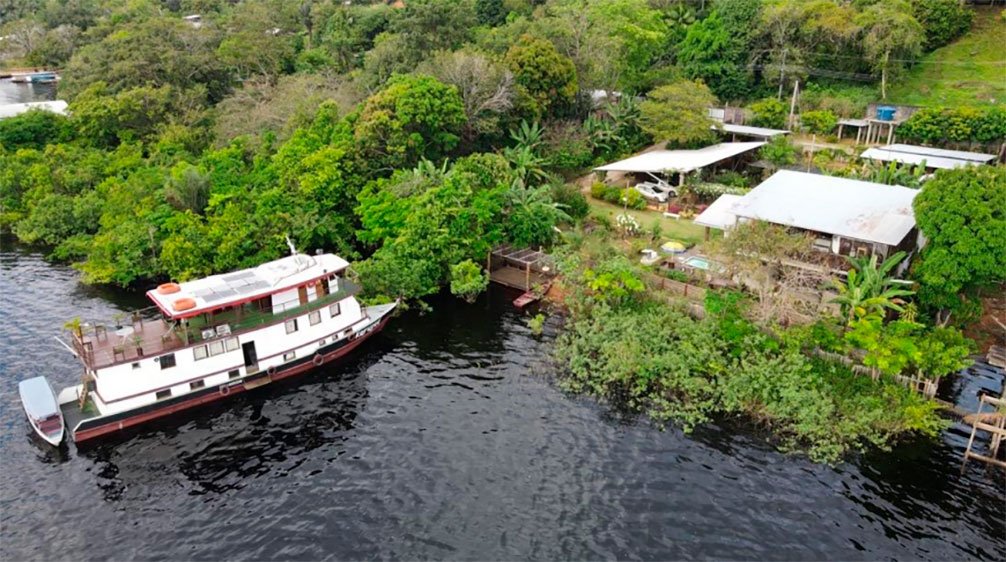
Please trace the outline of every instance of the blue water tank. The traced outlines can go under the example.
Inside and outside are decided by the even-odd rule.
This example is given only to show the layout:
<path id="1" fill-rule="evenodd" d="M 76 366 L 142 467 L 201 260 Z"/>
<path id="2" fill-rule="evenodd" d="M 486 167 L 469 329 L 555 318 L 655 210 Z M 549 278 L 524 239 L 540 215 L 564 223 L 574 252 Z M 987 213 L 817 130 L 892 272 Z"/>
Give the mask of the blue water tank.
<path id="1" fill-rule="evenodd" d="M 896 112 L 896 108 L 892 106 L 878 106 L 876 111 L 877 119 L 884 121 L 893 121 Z"/>

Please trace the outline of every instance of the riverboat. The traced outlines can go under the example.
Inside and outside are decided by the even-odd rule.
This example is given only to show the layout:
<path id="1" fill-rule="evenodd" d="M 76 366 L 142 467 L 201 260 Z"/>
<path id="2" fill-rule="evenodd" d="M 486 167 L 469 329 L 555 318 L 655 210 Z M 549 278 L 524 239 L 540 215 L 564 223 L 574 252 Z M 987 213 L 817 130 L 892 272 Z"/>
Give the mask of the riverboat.
<path id="1" fill-rule="evenodd" d="M 24 380 L 19 383 L 19 393 L 24 411 L 32 428 L 38 436 L 53 446 L 59 446 L 64 437 L 64 422 L 52 387 L 44 377 L 35 377 L 30 379 Z"/>
<path id="2" fill-rule="evenodd" d="M 67 347 L 84 365 L 83 383 L 60 390 L 57 400 L 74 442 L 80 443 L 207 403 L 219 401 L 278 380 L 290 378 L 345 356 L 384 328 L 398 302 L 375 306 L 361 306 L 355 297 L 360 288 L 343 275 L 350 264 L 336 255 L 321 253 L 311 256 L 294 252 L 289 256 L 246 269 L 180 283 L 166 283 L 146 293 L 154 306 L 126 315 L 113 325 L 75 320 L 68 325 L 72 341 Z"/>
<path id="3" fill-rule="evenodd" d="M 50 83 L 55 82 L 59 79 L 58 74 L 54 71 L 42 70 L 40 71 L 31 71 L 15 72 L 11 73 L 11 81 L 17 83 Z"/>

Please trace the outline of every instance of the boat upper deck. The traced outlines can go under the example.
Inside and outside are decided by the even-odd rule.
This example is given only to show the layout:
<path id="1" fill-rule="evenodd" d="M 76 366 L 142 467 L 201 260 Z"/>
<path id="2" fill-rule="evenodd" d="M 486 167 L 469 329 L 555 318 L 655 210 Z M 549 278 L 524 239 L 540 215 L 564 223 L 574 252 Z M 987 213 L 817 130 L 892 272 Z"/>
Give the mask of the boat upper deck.
<path id="1" fill-rule="evenodd" d="M 148 291 L 147 295 L 166 316 L 172 319 L 190 318 L 214 311 L 232 307 L 342 272 L 349 266 L 348 262 L 332 254 L 309 255 L 296 254 L 262 264 L 256 267 L 179 283 L 175 292 L 163 292 L 159 289 Z"/>
<path id="2" fill-rule="evenodd" d="M 123 325 L 111 327 L 100 323 L 82 324 L 79 333 L 75 333 L 73 342 L 75 350 L 83 362 L 92 370 L 162 354 L 210 340 L 230 337 L 235 334 L 284 321 L 357 294 L 361 288 L 347 279 L 340 279 L 339 290 L 319 297 L 304 304 L 275 312 L 257 309 L 249 304 L 202 313 L 197 317 L 181 320 L 159 317 L 154 314 L 156 309 L 149 309 L 134 313 Z"/>

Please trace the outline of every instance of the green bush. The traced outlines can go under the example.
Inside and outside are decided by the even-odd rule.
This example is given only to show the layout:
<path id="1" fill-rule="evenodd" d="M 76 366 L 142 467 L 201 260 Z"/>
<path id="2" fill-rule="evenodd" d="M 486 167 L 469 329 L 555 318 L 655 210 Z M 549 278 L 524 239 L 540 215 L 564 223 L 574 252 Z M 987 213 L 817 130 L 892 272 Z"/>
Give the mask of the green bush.
<path id="1" fill-rule="evenodd" d="M 591 197 L 602 200 L 604 199 L 604 196 L 608 188 L 607 184 L 600 182 L 596 182 L 591 185 L 590 190 Z"/>
<path id="2" fill-rule="evenodd" d="M 980 107 L 938 107 L 924 108 L 916 112 L 898 128 L 898 136 L 907 141 L 929 144 L 937 144 L 951 142 L 976 142 L 986 144 L 1000 143 L 1006 136 L 1006 107 L 1000 106 Z"/>
<path id="3" fill-rule="evenodd" d="M 721 171 L 713 177 L 712 182 L 732 187 L 745 188 L 750 187 L 750 183 L 747 177 L 740 173 L 732 170 L 725 170 Z"/>
<path id="4" fill-rule="evenodd" d="M 626 205 L 629 209 L 645 209 L 647 206 L 647 202 L 641 193 L 633 188 L 624 188 L 619 194 L 619 198 L 618 203 Z"/>
<path id="5" fill-rule="evenodd" d="M 778 135 L 759 149 L 759 156 L 777 167 L 781 167 L 794 164 L 796 163 L 797 155 L 796 149 L 791 143 L 787 135 Z"/>
<path id="6" fill-rule="evenodd" d="M 913 15 L 923 27 L 925 34 L 925 41 L 924 46 L 926 50 L 932 50 L 947 44 L 964 34 L 970 29 L 974 15 L 974 11 L 959 0 L 914 0 L 912 3 Z"/>
<path id="7" fill-rule="evenodd" d="M 450 267 L 450 289 L 452 294 L 462 298 L 470 303 L 475 301 L 478 295 L 485 290 L 489 282 L 488 276 L 479 265 L 470 260 L 465 260 Z"/>
<path id="8" fill-rule="evenodd" d="M 754 113 L 751 124 L 755 126 L 780 129 L 785 128 L 788 109 L 784 103 L 774 98 L 767 98 L 753 103 L 748 107 Z"/>
<path id="9" fill-rule="evenodd" d="M 809 131 L 818 134 L 827 134 L 833 131 L 837 125 L 838 118 L 830 111 L 824 110 L 803 112 L 800 116 L 801 125 Z"/>
<path id="10" fill-rule="evenodd" d="M 551 188 L 551 196 L 553 201 L 561 205 L 564 211 L 575 221 L 580 221 L 588 215 L 589 211 L 589 205 L 586 199 L 575 184 L 570 184 L 556 183 Z"/>

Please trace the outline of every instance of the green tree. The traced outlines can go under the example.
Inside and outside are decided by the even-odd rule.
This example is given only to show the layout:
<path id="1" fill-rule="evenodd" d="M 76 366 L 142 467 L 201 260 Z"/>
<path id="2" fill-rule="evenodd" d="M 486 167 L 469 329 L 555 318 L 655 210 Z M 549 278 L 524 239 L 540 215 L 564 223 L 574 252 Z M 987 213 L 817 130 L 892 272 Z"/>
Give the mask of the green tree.
<path id="1" fill-rule="evenodd" d="M 0 145 L 11 151 L 23 148 L 43 149 L 45 145 L 66 140 L 72 136 L 72 130 L 68 125 L 67 117 L 44 110 L 33 110 L 22 114 L 0 120 Z"/>
<path id="2" fill-rule="evenodd" d="M 736 28 L 728 28 L 720 16 L 719 11 L 714 10 L 708 17 L 689 27 L 687 33 L 677 49 L 678 62 L 687 78 L 703 80 L 718 98 L 727 100 L 736 99 L 744 95 L 748 88 L 748 79 L 745 67 L 745 54 L 739 50 L 744 46 L 735 38 Z"/>
<path id="3" fill-rule="evenodd" d="M 505 7 L 503 0 L 475 0 L 475 12 L 479 22 L 484 25 L 495 27 L 501 25 L 505 22 L 508 11 Z"/>
<path id="4" fill-rule="evenodd" d="M 974 15 L 974 11 L 959 0 L 915 0 L 912 4 L 913 14 L 924 30 L 925 36 L 924 48 L 929 51 L 947 44 L 965 33 L 970 29 Z"/>
<path id="5" fill-rule="evenodd" d="M 940 321 L 947 322 L 950 313 L 961 308 L 961 297 L 973 294 L 977 289 L 1006 281 L 1006 167 L 975 166 L 954 170 L 942 170 L 924 184 L 913 205 L 918 226 L 927 241 L 913 269 L 913 276 L 920 283 L 919 294 L 922 303 L 940 311 Z"/>
<path id="6" fill-rule="evenodd" d="M 656 140 L 680 146 L 700 146 L 712 143 L 716 138 L 715 123 L 708 115 L 708 109 L 716 104 L 716 99 L 705 84 L 697 81 L 684 80 L 659 87 L 650 92 L 646 100 L 640 104 L 640 123 L 644 131 Z"/>
<path id="7" fill-rule="evenodd" d="M 881 76 L 881 97 L 886 100 L 886 90 L 889 73 L 896 71 L 903 66 L 902 60 L 915 58 L 920 54 L 924 35 L 923 28 L 911 14 L 911 6 L 906 2 L 898 0 L 891 0 L 884 2 L 878 2 L 869 6 L 857 16 L 856 21 L 864 30 L 863 43 L 864 54 Z"/>
<path id="8" fill-rule="evenodd" d="M 442 83 L 432 77 L 423 75 L 393 77 L 384 89 L 367 99 L 355 121 L 353 133 L 359 148 L 372 160 L 371 168 L 383 169 L 412 166 L 422 158 L 438 160 L 457 145 L 461 128 L 465 121 L 464 106 L 456 88 Z"/>
<path id="9" fill-rule="evenodd" d="M 547 40 L 525 35 L 507 51 L 504 61 L 515 77 L 523 108 L 536 119 L 555 115 L 571 106 L 578 90 L 577 75 L 573 61 L 559 53 L 553 44 Z"/>
<path id="10" fill-rule="evenodd" d="M 488 287 L 489 281 L 488 274 L 482 270 L 482 268 L 471 260 L 465 260 L 450 267 L 450 290 L 453 295 L 463 298 L 467 303 L 473 303 L 479 295 Z"/>
<path id="11" fill-rule="evenodd" d="M 754 115 L 751 124 L 755 126 L 782 129 L 786 129 L 786 121 L 788 113 L 788 107 L 782 102 L 773 98 L 766 98 L 750 104 L 749 108 Z"/>

